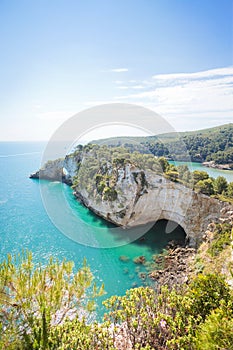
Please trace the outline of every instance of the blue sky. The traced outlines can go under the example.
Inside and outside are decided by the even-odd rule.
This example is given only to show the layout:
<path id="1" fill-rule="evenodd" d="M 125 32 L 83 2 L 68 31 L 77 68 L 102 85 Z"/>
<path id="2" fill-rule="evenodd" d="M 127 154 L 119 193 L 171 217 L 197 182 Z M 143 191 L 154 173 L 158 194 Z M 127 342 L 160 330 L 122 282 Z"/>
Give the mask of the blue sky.
<path id="1" fill-rule="evenodd" d="M 213 126 L 233 121 L 233 0 L 84 0 L 39 0 L 0 0 L 0 115 L 1 121 L 0 140 L 47 140 L 60 125 L 71 116 L 86 108 L 103 103 L 120 102 L 133 103 L 148 107 L 162 115 L 177 131 L 197 129 Z"/>

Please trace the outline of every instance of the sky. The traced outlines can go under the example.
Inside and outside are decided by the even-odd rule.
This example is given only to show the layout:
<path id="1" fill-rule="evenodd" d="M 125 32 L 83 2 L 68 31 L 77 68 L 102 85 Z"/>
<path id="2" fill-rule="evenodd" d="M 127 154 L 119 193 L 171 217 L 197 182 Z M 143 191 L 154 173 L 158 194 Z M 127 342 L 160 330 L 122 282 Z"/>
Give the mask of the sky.
<path id="1" fill-rule="evenodd" d="M 233 0 L 64 0 L 0 0 L 0 141 L 22 140 L 48 140 L 59 127 L 72 116 L 88 108 L 107 103 L 130 103 L 149 108 L 158 113 L 177 131 L 192 130 L 233 122 Z M 111 136 L 109 129 L 106 135 Z"/>

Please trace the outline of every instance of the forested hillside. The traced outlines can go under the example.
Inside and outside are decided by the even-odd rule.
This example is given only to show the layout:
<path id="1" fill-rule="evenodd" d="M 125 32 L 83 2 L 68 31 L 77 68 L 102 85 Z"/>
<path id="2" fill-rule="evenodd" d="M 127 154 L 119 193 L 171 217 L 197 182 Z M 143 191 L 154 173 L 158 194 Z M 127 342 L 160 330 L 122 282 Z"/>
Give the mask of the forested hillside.
<path id="1" fill-rule="evenodd" d="M 168 158 L 180 161 L 190 160 L 196 162 L 214 161 L 217 164 L 229 164 L 233 163 L 233 124 L 231 123 L 221 126 L 197 131 L 165 134 L 146 137 L 113 138 L 92 142 L 95 143 L 102 143 L 107 144 L 110 146 L 118 146 L 122 145 L 131 151 L 136 150 L 145 153 L 151 153 L 159 157 L 164 156 Z"/>

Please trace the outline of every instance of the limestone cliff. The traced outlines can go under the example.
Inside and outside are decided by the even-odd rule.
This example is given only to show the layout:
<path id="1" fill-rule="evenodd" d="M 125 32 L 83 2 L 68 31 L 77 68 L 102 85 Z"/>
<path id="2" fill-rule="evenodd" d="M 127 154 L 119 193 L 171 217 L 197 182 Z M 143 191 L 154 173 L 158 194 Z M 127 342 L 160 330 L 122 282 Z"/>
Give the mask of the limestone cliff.
<path id="1" fill-rule="evenodd" d="M 165 219 L 173 221 L 183 227 L 187 235 L 190 246 L 197 246 L 202 239 L 203 234 L 210 223 L 218 220 L 220 211 L 225 205 L 225 204 L 213 198 L 197 193 L 177 182 L 172 182 L 157 172 L 148 169 L 144 170 L 138 167 L 130 161 L 123 161 L 120 158 L 113 162 L 107 161 L 103 161 L 99 163 L 94 158 L 80 152 L 78 153 L 66 156 L 66 158 L 47 163 L 41 170 L 30 176 L 34 178 L 42 178 L 63 181 L 73 186 L 75 196 L 86 206 L 98 215 L 115 224 L 127 228 L 152 223 L 160 219 Z"/>

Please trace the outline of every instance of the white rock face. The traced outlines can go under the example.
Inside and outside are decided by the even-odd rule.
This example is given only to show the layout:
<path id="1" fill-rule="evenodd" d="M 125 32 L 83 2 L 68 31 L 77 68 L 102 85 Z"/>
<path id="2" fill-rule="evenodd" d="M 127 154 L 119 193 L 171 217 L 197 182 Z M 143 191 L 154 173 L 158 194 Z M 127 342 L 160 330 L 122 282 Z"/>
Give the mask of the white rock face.
<path id="1" fill-rule="evenodd" d="M 117 192 L 117 199 L 111 201 L 102 199 L 97 194 L 97 190 L 93 192 L 89 193 L 85 185 L 77 186 L 74 194 L 86 206 L 100 216 L 120 226 L 127 227 L 134 227 L 155 222 L 161 219 L 171 220 L 179 224 L 185 230 L 190 246 L 196 247 L 202 241 L 202 237 L 209 223 L 218 221 L 221 209 L 225 207 L 226 204 L 208 196 L 195 192 L 188 188 L 178 183 L 172 182 L 157 174 L 151 171 L 144 171 L 130 164 L 128 164 L 114 169 L 110 163 L 108 171 L 109 174 L 114 173 L 116 177 L 115 189 Z M 55 161 L 53 170 L 52 165 L 47 169 L 43 170 L 42 177 L 51 178 L 59 172 L 59 167 L 67 169 L 63 173 L 63 178 L 68 184 L 77 174 L 77 163 L 81 160 L 74 157 L 66 157 L 65 161 Z"/>
<path id="2" fill-rule="evenodd" d="M 142 171 L 129 164 L 117 170 L 118 178 L 115 188 L 118 194 L 117 199 L 113 201 L 96 200 L 91 193 L 90 195 L 85 188 L 81 188 L 75 195 L 82 200 L 85 205 L 103 218 L 123 227 L 134 227 L 163 219 L 170 220 L 176 222 L 185 230 L 190 246 L 195 247 L 202 241 L 202 237 L 209 223 L 214 221 L 218 221 L 221 210 L 226 204 L 208 196 L 198 193 L 178 183 L 172 182 L 159 175 L 151 171 Z"/>
<path id="3" fill-rule="evenodd" d="M 79 159 L 71 157 L 66 157 L 63 164 L 63 168 L 65 169 L 65 173 L 72 178 L 76 175 L 77 175 L 77 160 Z"/>

